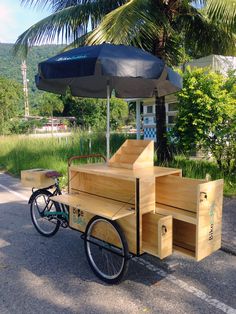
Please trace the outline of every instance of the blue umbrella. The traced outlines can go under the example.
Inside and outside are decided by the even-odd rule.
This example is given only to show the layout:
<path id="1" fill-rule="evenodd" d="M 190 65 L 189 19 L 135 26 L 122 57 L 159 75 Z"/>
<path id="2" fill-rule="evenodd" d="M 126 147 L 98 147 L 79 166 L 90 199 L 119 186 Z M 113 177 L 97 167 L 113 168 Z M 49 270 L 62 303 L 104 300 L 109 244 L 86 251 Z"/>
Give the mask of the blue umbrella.
<path id="1" fill-rule="evenodd" d="M 182 85 L 182 81 L 179 75 L 165 65 L 164 61 L 140 49 L 130 46 L 106 44 L 89 46 L 73 49 L 55 56 L 38 64 L 38 74 L 36 77 L 36 84 L 38 88 L 47 91 L 64 95 L 69 87 L 73 96 L 99 98 L 107 98 L 107 157 L 109 160 L 110 148 L 110 100 L 111 92 L 114 91 L 116 96 L 120 98 L 149 98 L 155 95 L 162 96 L 173 93 L 181 89 Z"/>

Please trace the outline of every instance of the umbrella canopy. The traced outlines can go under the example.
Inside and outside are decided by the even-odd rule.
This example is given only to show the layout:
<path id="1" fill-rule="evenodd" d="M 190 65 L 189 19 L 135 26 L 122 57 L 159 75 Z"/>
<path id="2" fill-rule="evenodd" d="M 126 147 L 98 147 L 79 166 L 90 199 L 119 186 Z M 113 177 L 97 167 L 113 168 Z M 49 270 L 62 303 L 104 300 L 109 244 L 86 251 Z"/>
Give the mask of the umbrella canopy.
<path id="1" fill-rule="evenodd" d="M 110 90 L 110 94 L 114 89 L 116 97 L 123 98 L 144 98 L 153 97 L 156 92 L 160 96 L 172 93 L 180 89 L 182 84 L 179 76 L 169 68 L 165 66 L 164 61 L 142 50 L 129 46 L 121 45 L 103 44 L 95 46 L 89 46 L 73 49 L 53 57 L 43 62 L 39 63 L 39 73 L 36 79 L 36 84 L 39 89 L 61 94 L 65 94 L 66 90 L 70 88 L 72 95 L 81 97 L 102 98 L 107 98 L 107 85 L 109 84 Z"/>
<path id="2" fill-rule="evenodd" d="M 36 77 L 36 84 L 39 89 L 64 95 L 69 88 L 73 96 L 97 98 L 107 98 L 107 158 L 109 158 L 109 131 L 110 109 L 109 111 L 111 93 L 114 89 L 116 97 L 123 98 L 149 98 L 155 95 L 162 96 L 176 92 L 182 88 L 182 81 L 179 75 L 165 65 L 164 61 L 144 51 L 134 47 L 122 45 L 114 45 L 105 43 L 101 45 L 89 46 L 73 49 L 55 56 L 38 64 L 38 74 Z"/>

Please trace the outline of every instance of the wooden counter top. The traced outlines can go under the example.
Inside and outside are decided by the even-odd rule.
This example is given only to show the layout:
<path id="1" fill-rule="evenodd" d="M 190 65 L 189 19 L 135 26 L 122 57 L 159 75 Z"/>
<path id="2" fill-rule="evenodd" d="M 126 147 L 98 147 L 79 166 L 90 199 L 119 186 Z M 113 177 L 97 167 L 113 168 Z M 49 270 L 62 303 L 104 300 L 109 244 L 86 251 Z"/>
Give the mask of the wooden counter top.
<path id="1" fill-rule="evenodd" d="M 152 167 L 140 169 L 130 169 L 110 167 L 106 164 L 102 163 L 98 163 L 94 164 L 74 165 L 70 167 L 70 170 L 97 175 L 120 178 L 128 180 L 134 180 L 137 178 L 141 179 L 153 177 L 157 177 L 175 174 L 182 174 L 182 170 L 180 169 L 171 168 L 163 167 Z"/>

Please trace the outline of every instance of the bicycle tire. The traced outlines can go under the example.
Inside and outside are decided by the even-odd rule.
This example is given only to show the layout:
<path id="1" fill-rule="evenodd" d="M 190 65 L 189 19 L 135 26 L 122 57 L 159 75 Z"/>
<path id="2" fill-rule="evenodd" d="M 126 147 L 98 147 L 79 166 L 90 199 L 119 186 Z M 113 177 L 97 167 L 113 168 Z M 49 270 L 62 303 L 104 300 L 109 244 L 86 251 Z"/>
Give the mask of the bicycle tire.
<path id="1" fill-rule="evenodd" d="M 50 237 L 56 234 L 59 229 L 60 225 L 60 221 L 54 218 L 49 216 L 47 217 L 43 217 L 42 214 L 46 206 L 46 203 L 49 197 L 53 194 L 47 190 L 39 190 L 34 193 L 34 194 L 31 200 L 30 208 L 31 218 L 34 226 L 38 232 L 42 235 L 46 237 Z M 55 212 L 61 212 L 60 206 L 56 203 L 50 201 L 47 206 L 47 212 L 50 212 L 51 210 Z"/>
<path id="2" fill-rule="evenodd" d="M 129 262 L 129 254 L 127 242 L 125 238 L 124 234 L 118 223 L 102 217 L 96 216 L 91 219 L 87 225 L 85 233 L 84 242 L 85 250 L 87 259 L 90 266 L 93 271 L 98 278 L 109 284 L 117 284 L 124 279 L 125 275 L 127 274 Z"/>

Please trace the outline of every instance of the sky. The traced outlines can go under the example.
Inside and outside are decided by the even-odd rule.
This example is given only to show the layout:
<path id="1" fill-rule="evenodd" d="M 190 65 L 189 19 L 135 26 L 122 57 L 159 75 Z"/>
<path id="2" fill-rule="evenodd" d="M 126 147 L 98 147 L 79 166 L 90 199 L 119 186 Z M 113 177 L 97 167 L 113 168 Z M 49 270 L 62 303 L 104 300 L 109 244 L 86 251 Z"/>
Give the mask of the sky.
<path id="1" fill-rule="evenodd" d="M 14 43 L 19 35 L 31 26 L 40 20 L 49 15 L 49 13 L 45 10 L 36 9 L 32 7 L 27 7 L 20 5 L 20 0 L 0 0 L 0 43 Z"/>

